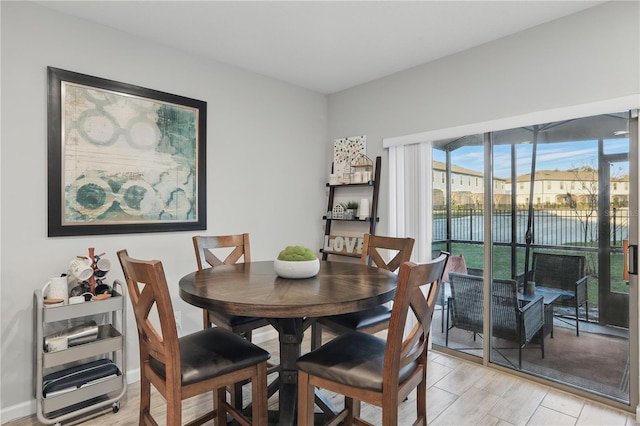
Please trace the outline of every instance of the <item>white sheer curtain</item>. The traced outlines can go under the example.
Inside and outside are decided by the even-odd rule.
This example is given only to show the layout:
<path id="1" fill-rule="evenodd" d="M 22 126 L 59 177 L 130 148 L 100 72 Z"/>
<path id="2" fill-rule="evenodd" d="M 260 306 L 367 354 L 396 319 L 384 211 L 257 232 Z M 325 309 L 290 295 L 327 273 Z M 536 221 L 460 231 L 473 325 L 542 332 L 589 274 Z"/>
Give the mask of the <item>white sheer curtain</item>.
<path id="1" fill-rule="evenodd" d="M 416 144 L 393 146 L 389 148 L 389 235 L 399 237 L 412 237 L 416 240 L 412 255 L 412 262 L 421 263 L 431 260 L 432 220 L 432 147 L 430 142 Z"/>
<path id="2" fill-rule="evenodd" d="M 431 143 L 424 143 L 389 147 L 389 174 L 390 178 L 389 191 L 389 235 L 397 237 L 413 237 L 415 242 L 411 260 L 416 263 L 423 263 L 431 259 L 432 223 L 432 148 Z M 405 337 L 416 323 L 415 317 L 408 315 L 405 330 Z"/>

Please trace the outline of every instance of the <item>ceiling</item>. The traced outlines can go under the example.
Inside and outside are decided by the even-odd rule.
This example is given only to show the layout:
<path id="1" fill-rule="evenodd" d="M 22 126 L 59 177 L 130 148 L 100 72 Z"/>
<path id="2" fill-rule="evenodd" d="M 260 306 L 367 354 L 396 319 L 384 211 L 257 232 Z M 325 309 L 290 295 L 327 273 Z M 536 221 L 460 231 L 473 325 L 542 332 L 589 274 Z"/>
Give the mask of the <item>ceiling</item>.
<path id="1" fill-rule="evenodd" d="M 188 52 L 197 56 L 222 62 L 325 94 L 330 94 L 468 49 L 606 2 L 600 1 L 309 1 L 140 1 L 37 1 L 40 5 Z"/>
<path id="2" fill-rule="evenodd" d="M 622 139 L 629 139 L 629 121 L 628 112 L 619 112 L 592 116 L 547 123 L 540 123 L 535 125 L 518 127 L 492 132 L 492 145 L 528 144 L 534 141 L 539 144 L 554 143 Z M 452 151 L 465 146 L 484 146 L 484 133 L 479 133 L 453 138 L 441 139 L 434 142 L 434 146 L 444 151 Z"/>

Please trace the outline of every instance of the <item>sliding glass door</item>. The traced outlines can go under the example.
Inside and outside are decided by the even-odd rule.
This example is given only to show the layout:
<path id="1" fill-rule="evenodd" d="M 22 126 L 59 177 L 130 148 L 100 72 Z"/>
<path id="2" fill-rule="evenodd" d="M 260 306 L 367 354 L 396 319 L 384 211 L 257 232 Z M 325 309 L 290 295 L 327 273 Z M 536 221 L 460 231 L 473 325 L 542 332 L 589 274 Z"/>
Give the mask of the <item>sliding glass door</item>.
<path id="1" fill-rule="evenodd" d="M 445 250 L 452 254 L 450 265 L 455 263 L 452 273 L 475 271 L 475 275 L 481 275 L 484 261 L 484 242 L 485 188 L 483 135 L 473 135 L 462 138 L 438 142 L 441 149 L 434 149 L 433 158 L 433 189 L 434 241 L 433 245 L 434 253 L 440 250 Z M 440 291 L 437 310 L 434 314 L 434 343 L 472 357 L 482 357 L 483 351 L 482 327 L 483 323 L 483 308 L 482 291 L 476 292 L 471 288 L 453 287 L 457 282 L 452 283 L 447 272 L 447 278 Z M 453 304 L 453 291 L 457 291 L 456 304 Z"/>
<path id="2" fill-rule="evenodd" d="M 630 235 L 629 215 L 639 207 L 630 205 L 630 193 L 636 184 L 630 178 L 630 170 L 637 167 L 629 156 L 630 141 L 628 111 L 550 123 L 533 123 L 529 126 L 434 142 L 434 247 L 448 250 L 456 259 L 457 271 L 447 275 L 435 320 L 433 342 L 444 350 L 484 359 L 488 362 L 627 404 L 630 400 L 629 311 L 638 309 L 636 301 L 630 306 L 628 279 L 624 269 L 623 245 L 630 239 L 637 241 L 637 235 Z M 476 173 L 483 189 L 475 194 L 471 189 L 474 182 L 472 171 Z M 488 161 L 468 162 L 471 157 L 483 158 L 483 152 L 490 152 Z M 484 258 L 491 258 L 490 269 L 485 266 Z M 483 165 L 475 170 L 468 164 Z"/>
<path id="3" fill-rule="evenodd" d="M 600 184 L 603 188 L 599 205 L 599 216 L 605 219 L 599 222 L 599 251 L 600 255 L 598 259 L 598 324 L 603 326 L 629 329 L 629 278 L 624 269 L 624 248 L 629 239 L 629 181 L 628 177 L 629 163 L 628 147 L 621 147 L 615 142 L 603 141 L 600 147 L 602 160 L 599 175 Z M 617 147 L 624 152 L 615 152 Z"/>

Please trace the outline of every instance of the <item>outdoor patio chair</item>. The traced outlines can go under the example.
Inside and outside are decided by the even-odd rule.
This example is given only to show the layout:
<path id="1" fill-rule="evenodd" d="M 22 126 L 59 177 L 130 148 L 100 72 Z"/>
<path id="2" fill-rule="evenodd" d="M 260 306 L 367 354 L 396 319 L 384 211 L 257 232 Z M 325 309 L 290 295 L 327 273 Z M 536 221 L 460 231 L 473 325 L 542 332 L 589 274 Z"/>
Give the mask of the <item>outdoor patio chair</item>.
<path id="1" fill-rule="evenodd" d="M 445 335 L 445 346 L 448 346 L 449 330 L 454 327 L 472 332 L 475 342 L 476 334 L 483 334 L 483 282 L 482 277 L 473 277 L 467 274 L 449 272 L 449 285 L 451 294 L 447 301 L 448 310 L 447 313 Z"/>
<path id="2" fill-rule="evenodd" d="M 445 317 L 447 314 L 447 301 L 451 294 L 449 284 L 449 272 L 455 272 L 459 273 L 479 276 L 483 276 L 483 269 L 468 267 L 462 253 L 458 255 L 450 255 L 447 261 L 440 286 L 437 300 L 437 304 L 441 306 L 442 311 L 441 316 L 441 332 L 445 333 Z M 435 258 L 440 255 L 440 251 L 436 252 L 431 257 Z"/>
<path id="3" fill-rule="evenodd" d="M 581 255 L 555 254 L 548 253 L 534 252 L 531 276 L 530 280 L 535 282 L 536 288 L 540 288 L 545 290 L 559 292 L 560 296 L 552 305 L 557 306 L 570 307 L 575 309 L 575 319 L 576 335 L 579 336 L 579 307 L 584 305 L 585 309 L 585 320 L 588 321 L 587 278 L 585 271 L 585 257 Z"/>
<path id="4" fill-rule="evenodd" d="M 518 369 L 522 364 L 522 350 L 539 332 L 542 357 L 544 359 L 544 340 L 541 333 L 544 323 L 544 311 L 543 296 L 538 296 L 522 306 L 517 296 L 517 282 L 513 280 L 494 279 L 492 283 L 492 319 L 493 323 L 492 332 L 494 337 L 518 343 Z M 449 273 L 451 293 L 448 303 L 449 306 L 445 339 L 445 345 L 448 346 L 449 330 L 454 327 L 472 332 L 475 340 L 476 334 L 483 334 L 483 320 L 484 282 L 482 277 L 456 273 Z"/>
<path id="5" fill-rule="evenodd" d="M 518 369 L 522 364 L 522 349 L 530 342 L 537 333 L 540 337 L 541 358 L 544 358 L 544 340 L 542 333 L 544 322 L 544 311 L 543 296 L 538 296 L 533 300 L 521 306 L 521 302 L 517 299 L 517 284 L 515 280 L 506 280 L 494 279 L 492 283 L 492 328 L 494 337 L 516 342 L 519 346 L 519 352 Z"/>

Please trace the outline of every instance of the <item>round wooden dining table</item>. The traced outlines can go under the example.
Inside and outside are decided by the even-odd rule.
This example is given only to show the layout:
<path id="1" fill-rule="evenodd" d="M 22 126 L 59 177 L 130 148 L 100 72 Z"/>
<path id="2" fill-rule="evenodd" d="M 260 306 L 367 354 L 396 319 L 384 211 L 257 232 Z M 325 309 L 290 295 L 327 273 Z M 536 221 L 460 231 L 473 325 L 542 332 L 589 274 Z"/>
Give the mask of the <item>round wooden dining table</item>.
<path id="1" fill-rule="evenodd" d="M 393 299 L 397 283 L 397 275 L 386 270 L 355 263 L 321 261 L 320 270 L 315 277 L 304 279 L 287 279 L 276 276 L 272 260 L 219 266 L 190 273 L 179 280 L 179 294 L 184 301 L 198 307 L 233 315 L 265 317 L 279 333 L 280 366 L 278 387 L 279 397 L 278 425 L 295 425 L 297 401 L 297 377 L 296 360 L 301 354 L 301 345 L 305 329 L 318 317 L 354 312 L 374 307 Z"/>

